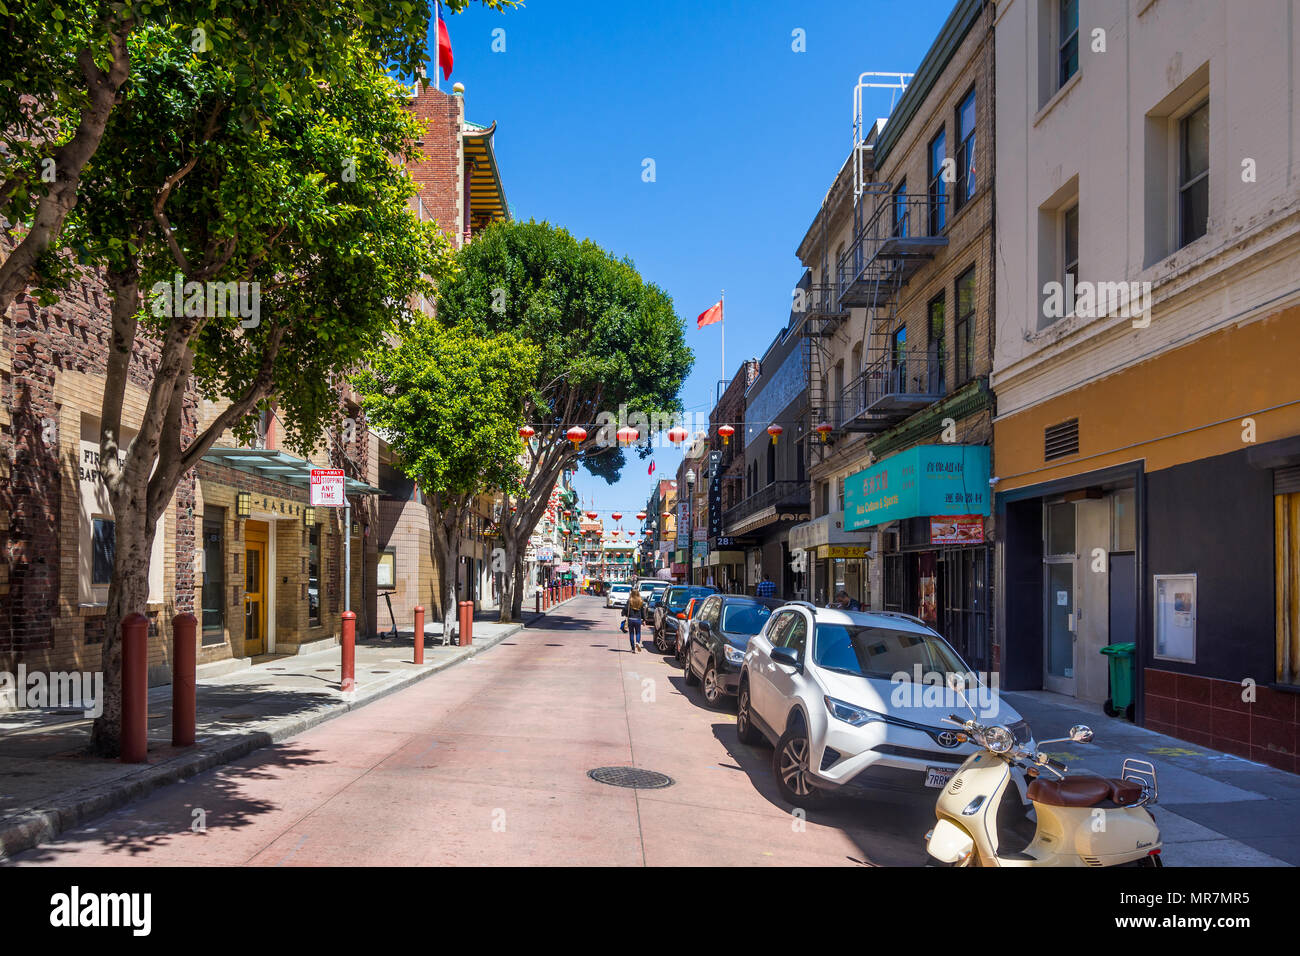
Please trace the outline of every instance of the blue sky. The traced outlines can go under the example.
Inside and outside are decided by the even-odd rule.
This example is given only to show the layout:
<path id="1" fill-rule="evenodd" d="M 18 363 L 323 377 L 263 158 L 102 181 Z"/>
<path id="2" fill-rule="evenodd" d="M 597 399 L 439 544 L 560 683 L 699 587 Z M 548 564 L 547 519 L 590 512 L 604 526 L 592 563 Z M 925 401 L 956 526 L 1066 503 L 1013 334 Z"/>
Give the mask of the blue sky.
<path id="1" fill-rule="evenodd" d="M 447 18 L 456 63 L 450 81 L 465 84 L 467 118 L 476 123 L 499 123 L 494 145 L 514 217 L 545 219 L 633 261 L 643 276 L 671 294 L 697 361 L 680 397 L 688 410 L 708 411 L 721 372 L 719 327 L 696 330 L 694 319 L 726 290 L 727 376 L 747 357 L 760 357 L 789 315 L 791 289 L 802 273 L 794 252 L 852 144 L 852 91 L 863 70 L 913 72 L 953 6 L 952 0 L 850 0 L 846 2 L 660 2 L 529 0 L 524 8 L 499 14 L 476 5 Z M 615 486 L 580 471 L 575 482 L 585 503 L 631 515 L 643 506 L 656 479 L 673 476 L 681 453 L 660 448 L 654 478 L 646 475 L 648 463 L 632 458 Z M 872 91 L 868 115 L 888 115 L 890 92 Z M 504 29 L 505 52 L 492 52 L 493 29 Z M 655 160 L 655 182 L 642 181 L 643 159 Z M 793 52 L 794 30 L 803 29 L 807 52 Z"/>

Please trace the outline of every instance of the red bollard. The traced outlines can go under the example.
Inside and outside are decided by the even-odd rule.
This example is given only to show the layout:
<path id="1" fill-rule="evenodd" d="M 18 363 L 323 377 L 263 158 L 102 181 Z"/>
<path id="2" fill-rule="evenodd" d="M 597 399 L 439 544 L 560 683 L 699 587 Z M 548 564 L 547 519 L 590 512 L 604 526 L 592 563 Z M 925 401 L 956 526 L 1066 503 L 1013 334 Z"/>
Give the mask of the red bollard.
<path id="1" fill-rule="evenodd" d="M 341 690 L 345 693 L 351 693 L 355 691 L 355 631 L 356 613 L 351 611 L 345 611 L 342 615 L 341 662 Z"/>
<path id="2" fill-rule="evenodd" d="M 197 687 L 197 647 L 196 643 L 197 619 L 192 613 L 183 613 L 173 617 L 172 732 L 172 745 L 178 747 L 194 746 L 196 739 Z"/>
<path id="3" fill-rule="evenodd" d="M 148 739 L 147 734 L 148 700 L 148 636 L 149 620 L 143 613 L 131 613 L 121 621 L 122 663 L 121 761 L 131 763 L 147 762 Z"/>
<path id="4" fill-rule="evenodd" d="M 472 637 L 474 606 L 473 601 L 464 601 L 459 604 L 460 612 L 460 618 L 459 646 L 468 646 L 472 644 Z"/>
<path id="5" fill-rule="evenodd" d="M 414 663 L 418 665 L 424 663 L 424 651 L 425 647 L 424 636 L 425 631 L 424 624 L 425 608 L 417 605 L 414 609 Z"/>

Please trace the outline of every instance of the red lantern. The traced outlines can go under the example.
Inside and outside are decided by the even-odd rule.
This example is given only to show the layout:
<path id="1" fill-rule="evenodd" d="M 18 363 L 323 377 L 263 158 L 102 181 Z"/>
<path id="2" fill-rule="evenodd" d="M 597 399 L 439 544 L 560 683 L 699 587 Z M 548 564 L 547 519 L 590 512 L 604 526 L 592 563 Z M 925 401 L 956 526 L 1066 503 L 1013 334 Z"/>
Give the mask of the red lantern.
<path id="1" fill-rule="evenodd" d="M 586 512 L 586 517 L 590 520 L 594 521 L 597 517 L 597 513 L 593 511 Z"/>
<path id="2" fill-rule="evenodd" d="M 566 431 L 566 437 L 573 445 L 576 450 L 587 437 L 587 433 L 584 428 L 575 425 Z"/>
<path id="3" fill-rule="evenodd" d="M 833 431 L 833 427 L 827 422 L 824 421 L 817 425 L 815 429 L 821 438 L 822 442 L 825 443 Z"/>
<path id="4" fill-rule="evenodd" d="M 530 441 L 535 434 L 535 430 L 529 425 L 525 425 L 518 429 L 519 436 L 526 441 Z"/>
<path id="5" fill-rule="evenodd" d="M 734 427 L 724 424 L 718 428 L 718 433 L 722 438 L 724 445 L 729 444 L 729 439 L 735 432 Z"/>
<path id="6" fill-rule="evenodd" d="M 671 518 L 671 513 L 665 511 L 662 514 L 662 518 L 665 522 Z"/>
<path id="7" fill-rule="evenodd" d="M 784 431 L 783 427 L 776 424 L 772 424 L 766 430 L 771 437 L 773 445 L 777 444 L 779 437 Z"/>
<path id="8" fill-rule="evenodd" d="M 690 436 L 686 429 L 680 426 L 676 426 L 668 431 L 667 437 L 674 445 L 679 446 Z"/>
<path id="9" fill-rule="evenodd" d="M 636 514 L 638 521 L 644 521 L 647 516 L 646 512 L 641 511 Z"/>
<path id="10" fill-rule="evenodd" d="M 616 435 L 618 442 L 622 445 L 627 446 L 638 440 L 639 436 L 638 430 L 629 426 L 625 426 L 617 431 Z"/>
<path id="11" fill-rule="evenodd" d="M 621 520 L 622 516 L 621 512 L 612 512 L 611 516 L 613 520 L 617 521 Z"/>

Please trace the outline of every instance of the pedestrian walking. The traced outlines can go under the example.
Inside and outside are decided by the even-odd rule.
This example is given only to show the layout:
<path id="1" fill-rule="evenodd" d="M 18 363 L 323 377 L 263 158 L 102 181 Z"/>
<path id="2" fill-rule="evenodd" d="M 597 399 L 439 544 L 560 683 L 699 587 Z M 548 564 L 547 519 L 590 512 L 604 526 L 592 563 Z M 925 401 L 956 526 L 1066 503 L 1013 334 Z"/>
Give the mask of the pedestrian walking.
<path id="1" fill-rule="evenodd" d="M 770 576 L 765 573 L 762 580 L 756 586 L 755 593 L 757 597 L 774 597 L 776 588 L 775 584 L 770 578 Z"/>
<path id="2" fill-rule="evenodd" d="M 642 610 L 645 602 L 639 590 L 634 590 L 629 596 L 623 611 L 628 636 L 632 652 L 638 652 L 643 650 L 641 638 Z"/>

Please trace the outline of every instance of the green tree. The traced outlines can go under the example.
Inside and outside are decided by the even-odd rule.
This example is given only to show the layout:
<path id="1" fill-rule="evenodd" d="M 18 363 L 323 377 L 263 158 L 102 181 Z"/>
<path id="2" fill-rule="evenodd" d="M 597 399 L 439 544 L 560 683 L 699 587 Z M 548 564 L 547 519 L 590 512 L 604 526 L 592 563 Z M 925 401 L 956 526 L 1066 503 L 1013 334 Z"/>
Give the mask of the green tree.
<path id="1" fill-rule="evenodd" d="M 520 615 L 523 589 L 523 556 L 527 540 L 544 512 L 549 492 L 562 472 L 579 464 L 612 484 L 626 461 L 614 437 L 621 417 L 639 423 L 641 457 L 648 455 L 653 434 L 681 410 L 677 394 L 694 361 L 669 295 L 642 278 L 630 262 L 617 260 L 590 240 L 579 241 L 563 229 L 532 221 L 494 224 L 456 254 L 456 272 L 438 287 L 438 316 L 449 325 L 469 320 L 481 335 L 510 332 L 537 345 L 542 355 L 525 415 L 537 434 L 528 447 L 523 488 L 514 509 L 506 508 L 501 523 L 507 566 L 513 569 L 502 599 L 501 620 L 509 621 Z M 572 423 L 585 426 L 589 437 L 576 449 L 564 436 Z"/>
<path id="2" fill-rule="evenodd" d="M 446 327 L 435 319 L 423 315 L 404 329 L 397 340 L 369 355 L 366 367 L 355 379 L 369 421 L 384 432 L 396 454 L 398 467 L 422 489 L 425 498 L 433 553 L 439 573 L 439 597 L 446 636 L 453 634 L 457 608 L 457 571 L 460 561 L 461 537 L 477 495 L 494 490 L 519 493 L 524 447 L 518 434 L 541 357 L 540 349 L 507 333 L 478 335 L 469 323 Z"/>
<path id="3" fill-rule="evenodd" d="M 427 0 L 280 0 L 274 3 L 252 0 L 0 0 L 0 122 L 6 148 L 0 151 L 0 219 L 6 220 L 0 243 L 7 256 L 0 266 L 0 315 L 48 263 L 66 218 L 77 202 L 86 165 L 99 151 L 109 120 L 142 60 L 130 42 L 136 32 L 150 25 L 161 27 L 183 42 L 194 57 L 225 73 L 237 95 L 231 104 L 244 123 L 263 124 L 282 97 L 309 97 L 317 86 L 334 83 L 349 69 L 347 51 L 360 45 L 399 76 L 411 79 L 422 74 L 430 14 Z M 515 0 L 479 0 L 491 9 L 515 7 Z M 464 9 L 472 0 L 446 0 L 452 12 Z"/>
<path id="4" fill-rule="evenodd" d="M 237 79 L 208 60 L 192 58 L 171 30 L 145 26 L 131 35 L 132 55 L 141 64 L 105 132 L 101 153 L 86 173 L 86 193 L 69 218 L 66 238 L 83 263 L 103 269 L 110 287 L 112 332 L 100 422 L 101 472 L 116 521 L 116 558 L 108 595 L 103 656 L 106 701 L 91 738 L 94 751 L 110 756 L 120 750 L 120 619 L 145 605 L 153 533 L 179 482 L 228 428 L 248 439 L 258 411 L 276 405 L 292 449 L 308 452 L 337 417 L 339 383 L 363 353 L 410 316 L 414 297 L 433 293 L 430 281 L 446 264 L 450 247 L 433 223 L 420 223 L 408 204 L 416 189 L 401 164 L 412 156 L 421 129 L 403 105 L 403 93 L 360 40 L 340 51 L 332 82 L 300 97 L 294 76 L 269 101 L 265 124 L 248 124 L 229 106 L 239 98 Z M 161 349 L 140 428 L 128 443 L 122 437 L 122 409 L 133 351 L 145 336 Z M 176 280 L 192 283 L 243 283 L 258 304 L 255 316 L 169 300 Z M 223 407 L 206 428 L 187 421 L 186 401 L 197 394 Z"/>

